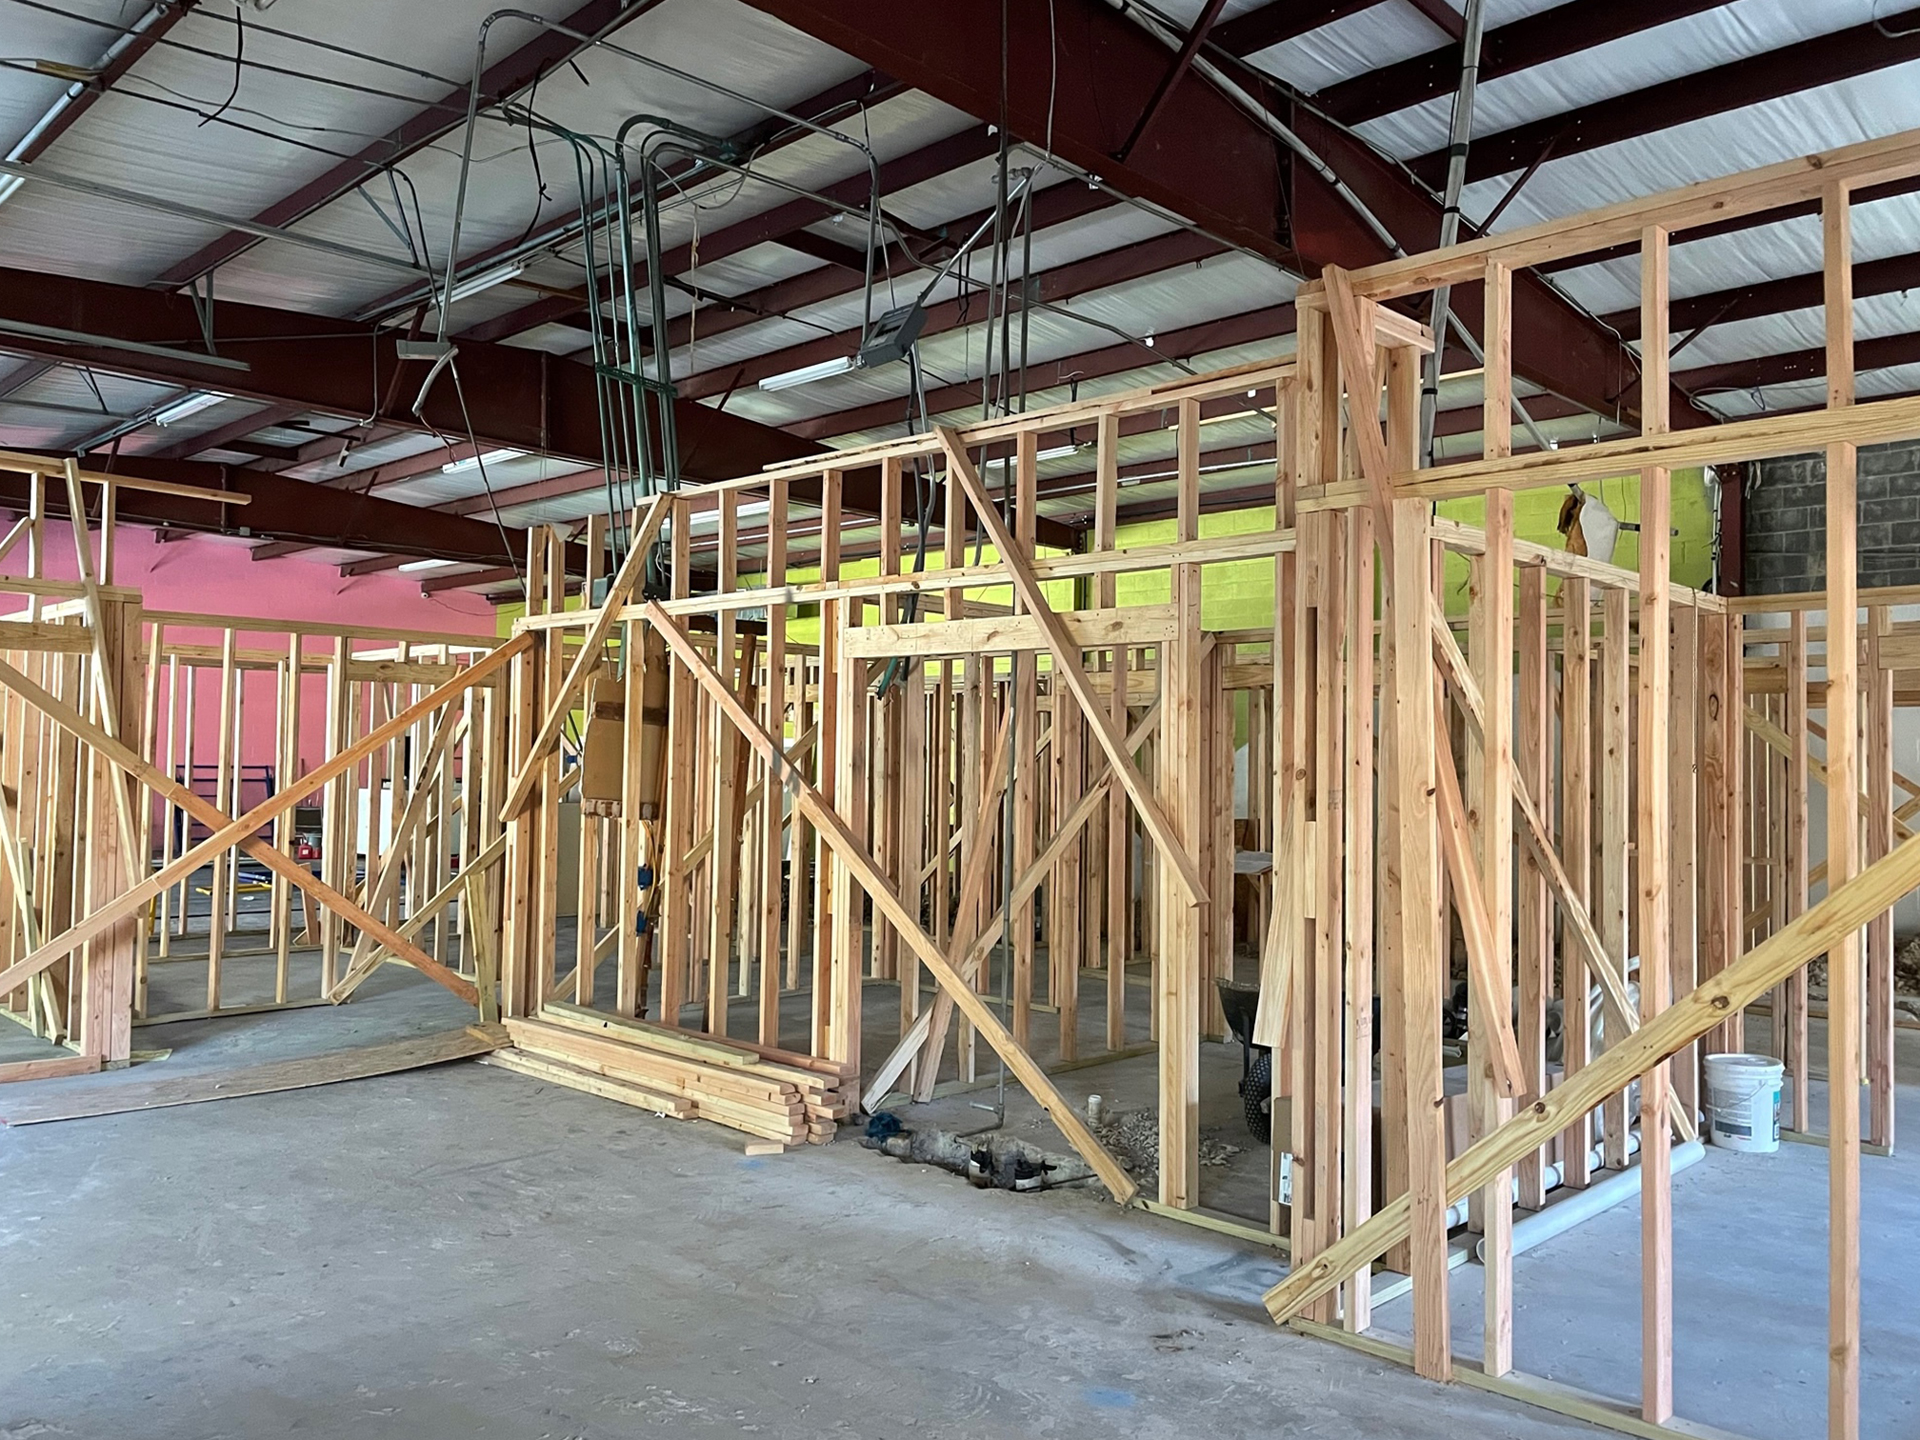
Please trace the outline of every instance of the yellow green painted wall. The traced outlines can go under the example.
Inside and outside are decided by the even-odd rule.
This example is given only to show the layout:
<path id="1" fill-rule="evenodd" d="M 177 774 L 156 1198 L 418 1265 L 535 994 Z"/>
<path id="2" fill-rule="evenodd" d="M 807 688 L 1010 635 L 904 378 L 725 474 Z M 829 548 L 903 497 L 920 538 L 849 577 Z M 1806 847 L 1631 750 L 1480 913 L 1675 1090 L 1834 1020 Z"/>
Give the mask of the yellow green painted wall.
<path id="1" fill-rule="evenodd" d="M 1202 572 L 1202 623 L 1208 630 L 1270 628 L 1274 615 L 1274 566 L 1266 559 L 1205 566 Z M 1672 480 L 1673 552 L 1672 579 L 1679 584 L 1700 589 L 1712 574 L 1712 506 L 1702 470 L 1675 471 Z M 1515 493 L 1516 537 L 1556 548 L 1565 546 L 1555 526 L 1565 491 L 1556 487 Z M 1202 515 L 1202 537 L 1269 530 L 1275 521 L 1273 507 Z M 1637 522 L 1639 515 L 1639 480 L 1637 476 L 1588 483 L 1584 488 L 1600 497 L 1622 522 Z M 1171 590 L 1167 571 L 1121 575 L 1117 589 L 1120 604 L 1165 603 Z M 1125 546 L 1173 542 L 1176 523 L 1170 519 L 1119 526 L 1116 543 Z M 1467 563 L 1464 556 L 1447 556 L 1446 598 L 1449 614 L 1466 612 Z M 1484 521 L 1484 499 L 1474 498 L 1442 502 L 1437 511 L 1443 517 L 1478 526 Z M 1638 566 L 1638 533 L 1621 531 L 1612 563 L 1632 570 Z"/>
<path id="2" fill-rule="evenodd" d="M 1270 560 L 1258 559 L 1205 566 L 1202 572 L 1202 625 L 1214 630 L 1268 628 L 1274 619 L 1274 566 Z M 1677 470 L 1672 477 L 1673 581 L 1697 589 L 1712 576 L 1712 503 L 1701 469 Z M 1565 491 L 1554 487 L 1515 493 L 1515 531 L 1519 538 L 1561 549 L 1565 542 L 1554 527 Z M 1167 570 L 1121 574 L 1116 583 L 1117 602 L 1123 606 L 1166 603 L 1171 590 Z M 1274 509 L 1270 506 L 1202 515 L 1201 535 L 1209 537 L 1268 530 L 1274 524 Z M 1635 476 L 1588 483 L 1583 488 L 1599 496 L 1622 522 L 1639 521 L 1639 478 Z M 1116 539 L 1120 546 L 1169 543 L 1175 539 L 1175 521 L 1169 519 L 1119 526 Z M 1467 566 L 1464 556 L 1447 556 L 1446 599 L 1449 613 L 1465 613 Z M 1479 497 L 1441 502 L 1439 515 L 1477 526 L 1484 521 L 1484 501 Z M 808 613 L 791 613 L 788 634 L 798 644 L 818 643 L 818 614 L 807 606 Z M 1632 570 L 1638 564 L 1638 533 L 1621 531 L 1612 563 Z M 1050 602 L 1062 609 L 1073 607 L 1074 582 L 1062 580 L 1045 585 Z M 840 572 L 847 579 L 878 575 L 878 557 L 845 561 Z M 999 585 L 969 592 L 977 599 L 1000 605 L 1011 604 L 1011 587 Z M 499 633 L 506 636 L 525 608 L 515 603 L 497 610 Z M 801 585 L 819 580 L 818 567 L 791 568 L 788 582 Z M 764 582 L 760 576 L 742 576 L 743 589 Z M 985 546 L 981 562 L 992 563 L 998 553 Z M 580 597 L 572 597 L 567 608 L 578 608 Z M 938 555 L 929 555 L 930 569 L 938 564 Z"/>

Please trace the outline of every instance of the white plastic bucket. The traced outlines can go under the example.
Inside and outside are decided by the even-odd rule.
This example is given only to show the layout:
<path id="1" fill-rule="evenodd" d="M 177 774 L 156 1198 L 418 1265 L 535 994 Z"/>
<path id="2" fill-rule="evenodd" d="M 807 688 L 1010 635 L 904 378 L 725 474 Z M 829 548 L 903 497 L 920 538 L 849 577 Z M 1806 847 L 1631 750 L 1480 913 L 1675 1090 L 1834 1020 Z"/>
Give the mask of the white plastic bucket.
<path id="1" fill-rule="evenodd" d="M 1717 1146 L 1737 1151 L 1772 1153 L 1779 1149 L 1780 1135 L 1779 1117 L 1784 1068 L 1781 1061 L 1764 1055 L 1732 1053 L 1705 1056 L 1704 1066 L 1711 1140 Z"/>

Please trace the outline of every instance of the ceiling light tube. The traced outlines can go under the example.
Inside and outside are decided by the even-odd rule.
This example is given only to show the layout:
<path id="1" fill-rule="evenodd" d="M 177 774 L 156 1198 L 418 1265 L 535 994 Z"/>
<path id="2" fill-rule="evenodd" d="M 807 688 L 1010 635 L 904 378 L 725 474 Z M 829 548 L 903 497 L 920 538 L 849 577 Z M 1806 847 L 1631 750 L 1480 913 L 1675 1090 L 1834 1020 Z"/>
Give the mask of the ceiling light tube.
<path id="1" fill-rule="evenodd" d="M 450 295 L 450 301 L 456 303 L 518 277 L 526 270 L 528 261 L 519 260 L 493 267 L 454 282 Z"/>
<path id="2" fill-rule="evenodd" d="M 811 365 L 765 377 L 758 382 L 758 389 L 769 392 L 782 391 L 853 371 L 859 365 L 855 356 L 843 356 Z"/>
<path id="3" fill-rule="evenodd" d="M 453 474 L 477 468 L 484 464 L 495 464 L 514 459 L 524 458 L 525 452 L 509 448 L 498 448 L 476 456 L 470 456 L 444 464 L 441 468 L 443 474 Z"/>
<path id="4" fill-rule="evenodd" d="M 19 190 L 25 183 L 24 177 L 14 174 L 0 175 L 0 204 L 2 204 Z"/>
<path id="5" fill-rule="evenodd" d="M 155 412 L 153 422 L 161 427 L 169 426 L 231 397 L 217 392 L 196 392 L 180 399 Z"/>
<path id="6" fill-rule="evenodd" d="M 1065 443 L 1038 450 L 1034 456 L 1035 462 L 1040 462 L 1071 457 L 1079 453 L 1083 447 L 1073 443 Z M 993 457 L 984 462 L 985 467 L 1007 467 L 1012 465 L 1016 457 L 1012 456 Z"/>
<path id="7" fill-rule="evenodd" d="M 417 572 L 441 568 L 454 565 L 463 562 L 441 558 L 427 558 L 401 564 L 397 569 L 402 572 Z"/>

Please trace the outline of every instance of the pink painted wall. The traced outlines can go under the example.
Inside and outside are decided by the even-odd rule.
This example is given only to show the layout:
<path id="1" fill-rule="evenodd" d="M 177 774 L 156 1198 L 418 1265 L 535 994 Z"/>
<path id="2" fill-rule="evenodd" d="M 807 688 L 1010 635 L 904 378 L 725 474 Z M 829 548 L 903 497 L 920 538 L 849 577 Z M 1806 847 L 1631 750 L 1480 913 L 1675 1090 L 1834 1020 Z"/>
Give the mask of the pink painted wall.
<path id="1" fill-rule="evenodd" d="M 341 578 L 336 567 L 290 557 L 255 563 L 244 545 L 201 536 L 157 544 L 153 531 L 126 526 L 117 537 L 113 584 L 141 591 L 145 608 L 382 627 L 493 638 L 497 632 L 494 607 L 475 594 L 422 595 L 416 578 L 394 574 Z M 245 672 L 240 704 L 244 763 L 273 764 L 279 747 L 275 715 L 275 675 L 269 671 Z M 303 684 L 301 731 L 303 769 L 316 765 L 324 753 L 325 680 L 313 672 Z M 194 727 L 196 756 L 210 760 L 217 745 L 220 693 L 219 670 L 200 670 Z M 63 522 L 48 522 L 45 533 L 45 570 L 48 578 L 76 579 L 77 563 L 70 530 Z M 286 651 L 286 635 L 244 633 L 237 639 L 241 648 Z M 169 639 L 217 645 L 219 631 L 168 630 Z M 168 722 L 163 703 L 153 756 L 163 757 Z M 311 636 L 304 643 L 309 654 L 329 650 L 329 637 Z M 16 549 L 5 567 L 14 574 L 24 572 L 25 549 Z M 249 788 L 245 804 L 257 803 L 261 793 Z M 184 694 L 178 722 L 184 724 Z"/>

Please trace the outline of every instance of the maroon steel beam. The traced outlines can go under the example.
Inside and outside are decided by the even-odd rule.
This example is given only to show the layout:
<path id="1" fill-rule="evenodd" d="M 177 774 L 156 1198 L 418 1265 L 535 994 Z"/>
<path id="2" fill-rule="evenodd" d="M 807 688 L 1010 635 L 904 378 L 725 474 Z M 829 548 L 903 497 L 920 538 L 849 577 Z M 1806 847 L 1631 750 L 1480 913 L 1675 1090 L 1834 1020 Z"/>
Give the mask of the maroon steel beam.
<path id="1" fill-rule="evenodd" d="M 457 460 L 470 458 L 481 451 L 465 440 L 453 444 L 387 463 L 310 479 L 306 482 L 318 489 L 350 491 L 370 495 L 382 487 L 434 472 Z M 274 546 L 272 554 L 262 554 L 263 547 L 256 547 L 252 558 L 259 560 L 282 557 L 311 547 L 289 544 Z"/>
<path id="2" fill-rule="evenodd" d="M 1481 83 L 1536 67 L 1683 18 L 1729 4 L 1732 0 L 1571 0 L 1484 33 L 1479 73 Z M 1345 124 L 1358 124 L 1455 92 L 1460 79 L 1460 53 L 1457 43 L 1450 43 L 1395 63 L 1367 71 L 1317 92 L 1314 104 Z"/>
<path id="3" fill-rule="evenodd" d="M 1672 300 L 1669 307 L 1671 332 L 1677 341 L 1704 327 L 1824 305 L 1824 277 L 1819 271 Z M 1852 286 L 1855 299 L 1907 291 L 1920 286 L 1920 252 L 1854 264 Z M 1639 339 L 1640 313 L 1637 307 L 1601 317 L 1627 340 Z"/>
<path id="4" fill-rule="evenodd" d="M 422 579 L 420 589 L 423 596 L 476 586 L 492 586 L 512 582 L 521 578 L 518 569 L 503 566 L 486 570 L 449 575 L 432 575 Z"/>
<path id="5" fill-rule="evenodd" d="M 338 498 L 317 505 L 314 487 L 305 482 L 246 468 L 186 460 L 163 460 L 146 457 L 92 455 L 81 458 L 88 469 L 227 491 L 252 497 L 247 505 L 231 505 L 128 488 L 117 490 L 116 514 L 122 522 L 200 533 L 256 537 L 272 540 L 495 565 L 509 562 L 525 550 L 525 534 L 508 531 L 504 541 L 499 527 L 490 522 L 442 514 L 368 496 Z M 0 504 L 27 504 L 28 477 L 0 471 Z M 65 494 L 58 486 L 48 488 L 49 512 L 64 516 Z"/>
<path id="6" fill-rule="evenodd" d="M 179 440 L 148 453 L 154 458 L 188 458 L 208 451 L 227 447 L 265 429 L 270 428 L 301 413 L 301 408 L 291 404 L 271 404 L 266 407 L 211 431 Z"/>
<path id="7" fill-rule="evenodd" d="M 1523 271 L 1513 276 L 1512 333 L 1514 374 L 1593 412 L 1638 429 L 1638 361 L 1611 330 L 1573 308 L 1538 275 Z M 1412 187 L 1392 164 L 1353 137 L 1302 109 L 1294 110 L 1293 123 L 1305 142 L 1321 155 L 1410 251 L 1433 245 L 1438 238 L 1441 207 L 1433 197 Z M 1295 241 L 1301 252 L 1321 262 L 1358 255 L 1361 264 L 1385 258 L 1384 247 L 1344 201 L 1325 186 L 1305 184 L 1308 169 L 1296 169 Z M 1479 284 L 1455 287 L 1453 308 L 1470 332 L 1479 333 L 1482 304 Z M 1691 405 L 1677 386 L 1673 392 L 1671 423 L 1676 428 L 1689 428 L 1711 422 L 1711 417 Z"/>
<path id="8" fill-rule="evenodd" d="M 791 113 L 821 120 L 854 104 L 875 105 L 906 90 L 901 83 L 870 69 L 788 108 Z M 757 153 L 761 158 L 813 132 L 791 126 L 788 122 L 771 117 L 728 138 L 740 153 Z M 416 284 L 391 292 L 366 308 L 365 314 L 382 315 L 423 298 L 421 285 Z M 469 269 L 485 268 L 490 262 L 502 259 L 521 247 L 517 237 L 485 248 L 463 260 Z M 583 212 L 577 207 L 561 219 L 551 221 L 539 231 L 544 236 L 576 236 L 586 223 Z M 691 172 L 692 162 L 668 167 L 671 174 L 680 175 Z"/>
<path id="9" fill-rule="evenodd" d="M 1406 0 L 1409 5 L 1457 44 L 1464 38 L 1464 24 L 1460 12 L 1454 10 L 1443 0 Z"/>
<path id="10" fill-rule="evenodd" d="M 1826 374 L 1826 354 L 1823 346 L 1799 351 L 1724 362 L 1683 371 L 1675 376 L 1676 383 L 1690 392 L 1741 391 L 1821 377 Z M 1920 363 L 1920 332 L 1911 332 L 1855 341 L 1853 354 L 1855 370 L 1864 371 Z"/>
<path id="11" fill-rule="evenodd" d="M 840 212 L 828 201 L 855 206 L 864 205 L 871 193 L 872 175 L 864 168 L 854 176 L 820 188 L 821 199 L 803 196 L 700 237 L 697 252 L 699 262 L 709 263 L 782 238 Z M 882 195 L 917 185 L 994 153 L 997 144 L 985 125 L 977 125 L 882 164 L 879 168 Z M 585 291 L 577 295 L 549 296 L 475 325 L 460 333 L 460 339 L 499 340 L 586 310 Z M 668 275 L 679 275 L 694 267 L 695 247 L 690 241 L 664 253 L 661 269 Z"/>
<path id="12" fill-rule="evenodd" d="M 383 573 L 397 569 L 407 562 L 406 557 L 389 554 L 342 564 L 338 568 L 341 578 L 356 578 L 370 574 Z"/>
<path id="13" fill-rule="evenodd" d="M 1526 168 L 1549 144 L 1555 160 L 1857 76 L 1920 57 L 1920 8 L 1911 8 L 1871 22 L 1677 78 L 1474 140 L 1467 162 L 1468 183 Z M 1448 156 L 1443 148 L 1410 162 L 1415 172 L 1436 186 L 1444 180 Z"/>
<path id="14" fill-rule="evenodd" d="M 1213 351 L 1283 337 L 1294 332 L 1295 308 L 1289 303 L 1157 334 L 1153 351 L 1170 359 L 1183 359 Z M 1137 344 L 1123 343 L 1099 349 L 1041 361 L 1030 361 L 1026 369 L 1029 388 L 1033 392 L 1150 366 L 1154 356 Z M 789 433 L 808 438 L 822 439 L 906 421 L 906 400 L 901 398 L 819 415 L 784 427 Z M 970 380 L 929 390 L 926 399 L 929 414 L 949 413 L 981 403 L 980 381 Z"/>
<path id="15" fill-rule="evenodd" d="M 1163 205 L 1229 241 L 1277 259 L 1287 253 L 1278 233 L 1287 210 L 1275 140 L 1210 85 L 1183 85 L 1170 95 L 1154 128 L 1122 165 L 1111 158 L 1166 70 L 1170 50 L 1147 32 L 1098 0 L 1008 0 L 1009 45 L 1005 46 L 1007 119 L 1011 132 L 1037 144 L 1050 140 L 1056 154 L 1131 195 Z M 976 117 L 998 122 L 1001 112 L 1003 46 L 999 0 L 950 0 L 943 4 L 912 5 L 890 0 L 753 0 L 754 6 Z M 1033 42 L 1056 33 L 1057 45 Z"/>
<path id="16" fill-rule="evenodd" d="M 144 26 L 130 36 L 109 62 L 72 97 L 57 103 L 51 118 L 18 154 L 8 157 L 18 163 L 30 164 L 39 158 L 131 69 L 195 8 L 199 0 L 175 0 L 169 5 L 154 4 Z"/>
<path id="17" fill-rule="evenodd" d="M 1157 117 L 1166 99 L 1187 73 L 1196 54 L 1212 29 L 1226 0 L 1206 0 L 1203 8 L 1193 23 L 1179 51 L 1141 113 L 1132 131 L 1115 154 L 1115 159 L 1124 162 L 1143 135 Z"/>
<path id="18" fill-rule="evenodd" d="M 233 394 L 357 420 L 372 418 L 402 427 L 465 437 L 468 429 L 451 377 L 443 375 L 427 397 L 423 422 L 410 409 L 428 369 L 424 362 L 400 362 L 394 348 L 397 333 L 339 319 L 220 301 L 215 322 L 223 355 L 247 362 L 246 372 L 203 367 L 192 361 L 112 348 L 75 346 L 8 333 L 6 348 L 193 387 L 213 387 Z M 456 365 L 478 438 L 486 444 L 600 463 L 601 444 L 595 381 L 589 368 L 539 352 L 462 340 Z M 180 294 L 0 268 L 0 316 L 17 321 L 192 351 L 199 348 L 202 331 L 192 303 Z M 682 403 L 676 410 L 683 474 L 696 479 L 723 479 L 817 452 L 817 448 L 758 424 L 705 407 Z"/>
<path id="19" fill-rule="evenodd" d="M 515 506 L 584 493 L 603 488 L 604 473 L 596 467 L 549 477 L 494 492 L 492 496 L 483 493 L 443 503 L 436 507 L 446 513 L 468 515 L 491 512 L 496 507 L 503 512 Z"/>
<path id="20" fill-rule="evenodd" d="M 779 318 L 794 310 L 861 291 L 864 284 L 864 267 L 858 272 L 827 264 L 735 297 L 713 298 L 696 311 L 671 319 L 667 330 L 669 347 L 682 347 L 695 337 L 710 338 L 770 318 Z M 1116 205 L 1104 191 L 1073 183 L 1061 183 L 1042 190 L 1032 199 L 1031 220 L 1035 233 Z M 920 267 L 915 258 L 897 242 L 887 245 L 875 262 L 875 275 L 911 275 Z M 942 226 L 947 242 L 956 245 L 991 216 L 988 210 L 952 219 Z"/>
<path id="21" fill-rule="evenodd" d="M 484 443 L 478 446 L 463 439 L 447 445 L 409 456 L 356 470 L 339 472 L 313 482 L 331 489 L 371 493 L 388 486 L 438 472 L 446 465 L 473 458 L 489 449 Z"/>
<path id="22" fill-rule="evenodd" d="M 465 122 L 470 90 L 463 85 L 418 112 L 347 160 L 341 161 L 250 217 L 258 225 L 286 226 L 348 194 L 373 175 L 460 128 Z M 544 73 L 566 63 L 587 47 L 577 39 L 550 28 L 542 28 L 524 45 L 488 66 L 480 81 L 482 106 L 497 104 L 531 85 Z M 259 237 L 230 230 L 173 266 L 154 283 L 163 286 L 184 285 L 260 243 Z M 659 0 L 590 0 L 559 22 L 573 31 L 596 36 L 622 26 L 653 8 Z"/>
<path id="23" fill-rule="evenodd" d="M 1236 56 L 1246 56 L 1284 42 L 1373 6 L 1382 0 L 1269 0 L 1264 5 L 1215 26 L 1212 41 Z"/>
<path id="24" fill-rule="evenodd" d="M 1670 240 L 1675 247 L 1820 214 L 1820 201 L 1804 201 L 1672 232 Z M 1546 273 L 1563 273 L 1638 254 L 1639 246 L 1637 241 L 1545 263 L 1537 268 Z M 1849 198 L 1853 207 L 1920 192 L 1920 175 L 1885 182 L 1851 191 Z"/>
<path id="25" fill-rule="evenodd" d="M 1052 150 L 1127 194 L 1165 206 L 1227 241 L 1314 275 L 1329 262 L 1358 267 L 1385 258 L 1386 247 L 1312 167 L 1294 163 L 1267 128 L 1208 84 L 1184 84 L 1168 98 L 1160 121 L 1123 165 L 1111 160 L 1125 125 L 1164 73 L 1168 48 L 1100 0 L 1008 0 L 1009 23 L 1016 37 L 1059 33 L 1057 48 L 1014 44 L 1007 56 L 1008 121 L 1012 132 Z M 939 6 L 903 6 L 876 0 L 752 0 L 758 7 L 976 116 L 999 116 L 1002 87 L 1001 7 L 992 0 L 953 0 Z M 1517 279 L 1514 298 L 1515 370 L 1525 379 L 1604 414 L 1631 413 L 1634 360 L 1613 336 L 1541 283 Z M 1418 252 L 1438 239 L 1440 206 L 1383 158 L 1303 108 L 1287 105 L 1284 118 L 1359 193 L 1404 249 Z M 1706 422 L 1682 404 L 1673 417 L 1677 426 Z"/>
<path id="26" fill-rule="evenodd" d="M 1204 236 L 1182 229 L 1037 272 L 1037 302 L 1054 303 L 1220 255 L 1225 247 Z M 821 336 L 738 363 L 718 366 L 675 384 L 680 397 L 699 400 L 807 365 L 854 353 L 861 335 L 857 328 Z M 923 339 L 984 319 L 976 298 L 970 294 L 931 306 L 922 335 Z"/>

